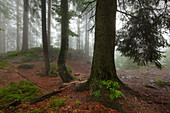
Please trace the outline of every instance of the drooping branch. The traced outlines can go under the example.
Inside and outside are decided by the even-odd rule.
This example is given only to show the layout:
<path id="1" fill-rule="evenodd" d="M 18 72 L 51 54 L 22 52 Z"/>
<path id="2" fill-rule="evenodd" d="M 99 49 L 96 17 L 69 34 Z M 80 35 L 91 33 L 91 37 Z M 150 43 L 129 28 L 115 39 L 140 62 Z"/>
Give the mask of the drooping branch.
<path id="1" fill-rule="evenodd" d="M 95 0 L 91 1 L 89 1 L 82 4 L 86 5 L 86 6 L 82 12 L 83 13 L 89 6 L 91 4 L 97 1 Z"/>

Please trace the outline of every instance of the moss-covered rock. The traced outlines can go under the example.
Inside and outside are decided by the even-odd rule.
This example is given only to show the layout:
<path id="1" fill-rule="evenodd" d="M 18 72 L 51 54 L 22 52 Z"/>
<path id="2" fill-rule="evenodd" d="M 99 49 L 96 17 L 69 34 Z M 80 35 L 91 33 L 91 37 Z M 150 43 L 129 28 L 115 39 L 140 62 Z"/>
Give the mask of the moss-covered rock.
<path id="1" fill-rule="evenodd" d="M 41 61 L 42 60 L 42 56 L 44 55 L 40 54 L 37 54 L 37 53 L 33 55 L 27 55 L 22 57 L 21 62 L 23 63 L 30 62 Z"/>
<path id="2" fill-rule="evenodd" d="M 21 64 L 17 67 L 19 68 L 24 69 L 32 69 L 34 66 L 34 64 Z"/>

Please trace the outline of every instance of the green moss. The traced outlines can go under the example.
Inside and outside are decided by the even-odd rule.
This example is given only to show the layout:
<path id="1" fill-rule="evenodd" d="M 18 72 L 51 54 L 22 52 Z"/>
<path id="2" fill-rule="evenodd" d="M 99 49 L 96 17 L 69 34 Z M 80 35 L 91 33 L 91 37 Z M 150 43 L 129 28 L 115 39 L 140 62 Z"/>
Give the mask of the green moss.
<path id="1" fill-rule="evenodd" d="M 59 75 L 58 69 L 58 65 L 54 63 L 51 63 L 50 66 L 51 69 L 49 70 L 51 70 L 49 74 L 49 76 L 54 76 L 52 75 L 57 76 Z M 67 67 L 67 71 L 71 74 L 73 70 L 71 67 L 67 66 L 65 67 Z M 44 67 L 46 66 L 41 66 L 42 69 L 46 68 Z M 78 80 L 78 78 L 74 78 L 77 80 Z M 41 74 L 40 73 L 40 75 L 41 75 Z"/>
<path id="2" fill-rule="evenodd" d="M 76 101 L 76 104 L 80 104 L 80 101 Z"/>
<path id="3" fill-rule="evenodd" d="M 36 54 L 32 55 L 27 55 L 22 57 L 21 62 L 26 63 L 27 62 L 31 62 L 40 61 L 41 57 L 40 54 Z"/>
<path id="4" fill-rule="evenodd" d="M 155 80 L 157 84 L 161 85 L 165 85 L 165 81 L 159 78 L 158 78 Z"/>
<path id="5" fill-rule="evenodd" d="M 59 76 L 59 72 L 55 71 L 57 70 L 53 70 L 52 71 L 51 70 L 49 74 L 51 75 L 58 76 Z"/>
<path id="6" fill-rule="evenodd" d="M 74 72 L 73 71 L 73 69 L 71 67 L 67 66 L 65 67 L 67 67 L 67 71 L 70 73 Z"/>
<path id="7" fill-rule="evenodd" d="M 3 105 L 9 102 L 11 102 L 15 100 L 26 100 L 32 98 L 33 98 L 39 95 L 39 88 L 35 87 L 33 83 L 26 81 L 19 81 L 18 83 L 14 82 L 10 82 L 9 85 L 6 86 L 0 89 L 0 104 Z"/>
<path id="8" fill-rule="evenodd" d="M 55 70 L 58 69 L 58 65 L 53 63 L 50 64 L 51 70 Z"/>
<path id="9" fill-rule="evenodd" d="M 63 106 L 67 99 L 65 98 L 56 99 L 54 96 L 50 98 L 50 105 L 54 110 L 58 110 L 59 107 Z"/>

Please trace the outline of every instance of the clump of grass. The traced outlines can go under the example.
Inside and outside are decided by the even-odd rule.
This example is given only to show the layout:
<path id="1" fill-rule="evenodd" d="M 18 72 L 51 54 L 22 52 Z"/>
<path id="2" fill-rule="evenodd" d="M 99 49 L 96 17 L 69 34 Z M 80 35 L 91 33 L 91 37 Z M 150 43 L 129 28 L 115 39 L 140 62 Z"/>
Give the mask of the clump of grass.
<path id="1" fill-rule="evenodd" d="M 76 101 L 76 104 L 80 104 L 80 101 Z"/>
<path id="2" fill-rule="evenodd" d="M 9 102 L 11 102 L 17 100 L 25 100 L 36 97 L 37 96 L 41 93 L 39 93 L 39 88 L 35 87 L 33 83 L 26 81 L 19 81 L 18 83 L 14 82 L 10 82 L 9 85 L 6 86 L 0 89 L 0 104 L 3 105 Z"/>
<path id="3" fill-rule="evenodd" d="M 51 96 L 50 102 L 50 106 L 56 110 L 58 110 L 59 107 L 63 106 L 66 101 L 66 98 L 63 98 L 57 99 L 53 96 L 52 98 Z"/>
<path id="4" fill-rule="evenodd" d="M 154 81 L 158 84 L 161 85 L 165 85 L 165 81 L 159 78 L 158 78 Z"/>

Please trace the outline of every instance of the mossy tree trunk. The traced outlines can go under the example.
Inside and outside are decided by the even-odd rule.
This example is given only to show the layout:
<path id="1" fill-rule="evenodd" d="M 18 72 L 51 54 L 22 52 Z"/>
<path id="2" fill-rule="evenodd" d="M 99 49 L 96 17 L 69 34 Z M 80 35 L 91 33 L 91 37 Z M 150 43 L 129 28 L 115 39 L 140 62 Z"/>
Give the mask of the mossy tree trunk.
<path id="1" fill-rule="evenodd" d="M 116 0 L 97 0 L 96 13 L 95 26 L 96 24 L 95 31 L 95 39 L 94 52 L 92 65 L 90 77 L 86 83 L 81 86 L 80 86 L 78 90 L 90 90 L 88 89 L 97 90 L 98 88 L 98 82 L 102 80 L 111 80 L 119 82 L 119 84 L 123 84 L 119 79 L 117 76 L 115 66 L 114 58 L 115 42 L 115 35 L 116 27 L 115 29 L 116 23 L 116 13 L 117 5 Z"/>
<path id="2" fill-rule="evenodd" d="M 58 68 L 60 76 L 64 83 L 65 82 L 70 82 L 71 80 L 75 80 L 74 79 L 71 75 L 67 70 L 66 65 L 66 57 L 68 49 L 68 37 L 69 27 L 68 12 L 68 0 L 61 0 L 61 15 L 62 13 L 61 20 L 61 47 L 58 59 Z"/>
<path id="3" fill-rule="evenodd" d="M 49 58 L 48 43 L 47 37 L 46 24 L 46 1 L 44 0 L 40 1 L 42 2 L 42 13 L 41 11 L 42 15 L 42 36 L 43 46 L 43 50 L 45 62 L 45 75 L 48 75 L 50 71 L 50 65 Z"/>

